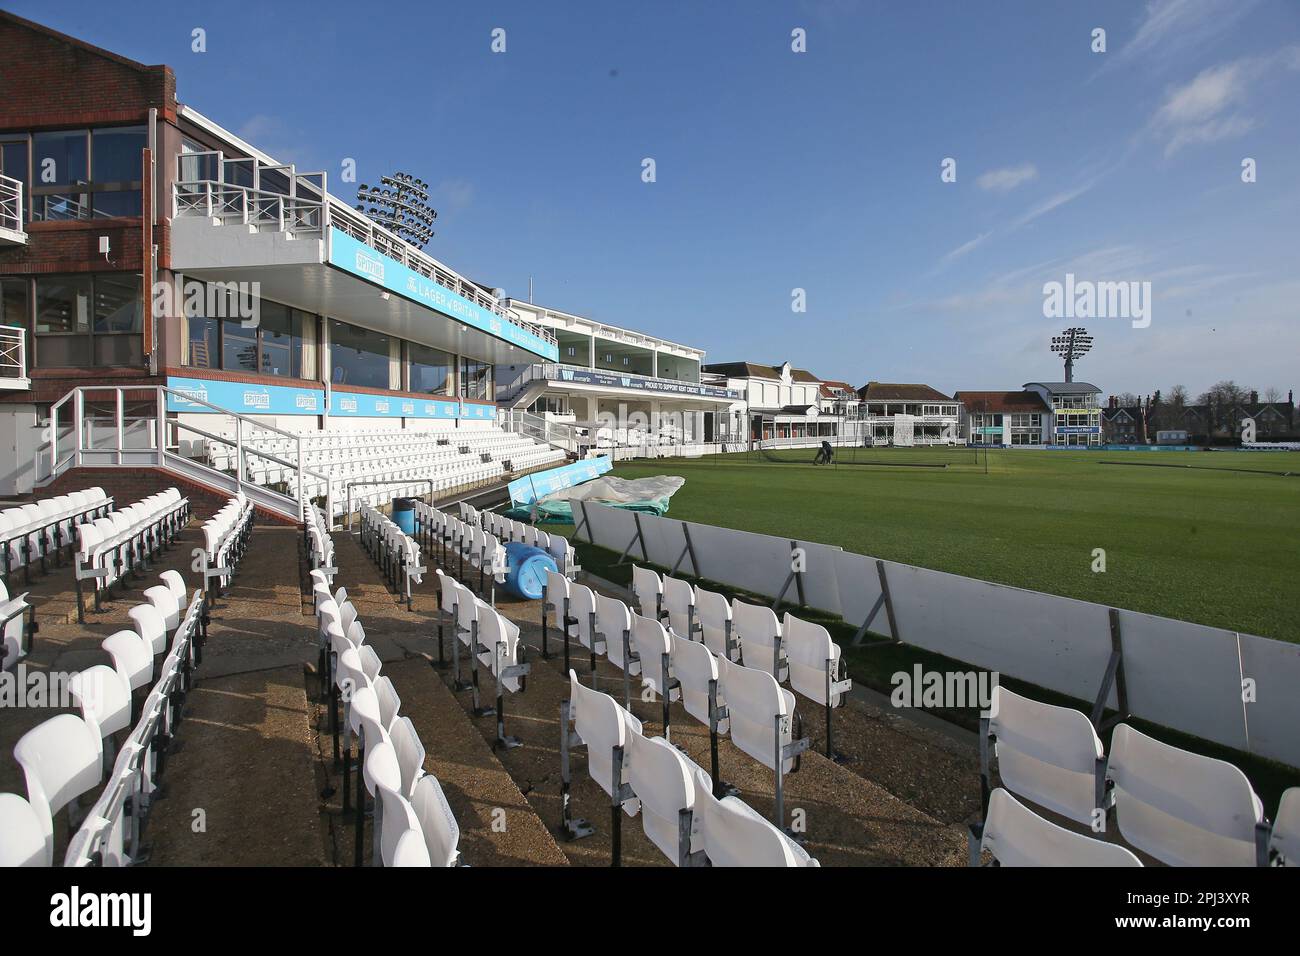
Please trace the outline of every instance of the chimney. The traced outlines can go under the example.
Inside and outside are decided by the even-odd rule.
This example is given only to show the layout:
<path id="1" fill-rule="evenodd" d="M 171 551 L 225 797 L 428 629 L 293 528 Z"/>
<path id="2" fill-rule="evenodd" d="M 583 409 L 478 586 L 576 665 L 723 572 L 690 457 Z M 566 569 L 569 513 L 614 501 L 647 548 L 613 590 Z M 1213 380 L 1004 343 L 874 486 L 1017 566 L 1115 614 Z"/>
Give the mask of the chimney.
<path id="1" fill-rule="evenodd" d="M 1253 406 L 1253 404 L 1258 404 L 1258 394 L 1257 390 L 1252 389 L 1250 392 L 1250 402 Z"/>

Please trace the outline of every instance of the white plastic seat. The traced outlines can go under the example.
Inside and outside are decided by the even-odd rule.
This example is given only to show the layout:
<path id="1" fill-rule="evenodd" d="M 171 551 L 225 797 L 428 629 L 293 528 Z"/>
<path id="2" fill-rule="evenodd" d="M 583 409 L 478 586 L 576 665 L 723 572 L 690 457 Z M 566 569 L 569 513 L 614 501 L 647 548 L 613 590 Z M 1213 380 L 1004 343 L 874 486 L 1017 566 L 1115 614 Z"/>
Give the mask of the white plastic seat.
<path id="1" fill-rule="evenodd" d="M 612 799 L 628 780 L 626 760 L 617 780 L 614 771 L 614 754 L 616 747 L 625 750 L 630 733 L 642 734 L 642 723 L 617 703 L 612 697 L 585 687 L 579 683 L 575 672 L 570 670 L 570 719 L 578 736 L 586 746 L 588 774 Z M 621 803 L 627 815 L 635 815 L 639 807 L 638 801 L 632 796 Z"/>
<path id="2" fill-rule="evenodd" d="M 150 644 L 134 631 L 123 630 L 115 633 L 100 643 L 112 659 L 114 668 L 133 691 L 152 684 L 154 671 L 154 656 Z"/>
<path id="3" fill-rule="evenodd" d="M 163 585 L 159 585 L 148 588 L 144 591 L 144 596 L 162 617 L 165 629 L 169 633 L 175 630 L 180 621 L 180 611 L 182 604 L 170 587 Z"/>
<path id="4" fill-rule="evenodd" d="M 1290 787 L 1283 793 L 1272 829 L 1270 839 L 1270 851 L 1281 866 L 1300 867 L 1300 787 Z"/>
<path id="5" fill-rule="evenodd" d="M 1260 860 L 1260 836 L 1256 827 L 1263 822 L 1263 806 L 1244 774 L 1235 765 L 1169 746 L 1122 723 L 1113 732 L 1106 776 L 1114 786 L 1115 814 L 1119 829 L 1127 842 L 1167 864 L 1179 866 L 1255 866 Z"/>
<path id="6" fill-rule="evenodd" d="M 47 859 L 53 859 L 53 815 L 101 782 L 102 776 L 102 739 L 99 729 L 90 721 L 67 713 L 54 716 L 23 735 L 15 745 L 14 755 L 25 776 L 28 801 L 39 817 L 44 838 Z"/>
<path id="7" fill-rule="evenodd" d="M 793 693 L 779 686 L 770 673 L 729 662 L 723 657 L 714 657 L 718 668 L 721 693 L 728 707 L 730 738 L 737 747 L 774 771 L 777 822 L 784 827 L 783 777 L 795 769 L 798 756 L 808 745 L 808 738 L 796 740 L 794 735 L 795 699 Z"/>
<path id="8" fill-rule="evenodd" d="M 83 717 L 97 726 L 102 736 L 106 737 L 131 726 L 131 692 L 122 675 L 112 667 L 100 664 L 91 667 L 72 675 L 69 684 L 70 692 L 82 711 Z"/>
<path id="9" fill-rule="evenodd" d="M 164 618 L 154 605 L 142 604 L 129 608 L 128 615 L 135 628 L 136 632 L 149 647 L 154 657 L 166 651 L 168 629 L 165 624 Z"/>
<path id="10" fill-rule="evenodd" d="M 1102 771 L 1103 745 L 1088 717 L 1078 710 L 1043 703 L 1024 697 L 998 685 L 992 691 L 986 739 L 981 741 L 981 771 L 986 791 L 991 789 L 988 738 L 992 738 L 1001 783 L 1008 790 L 1031 802 L 1082 824 L 1093 825 L 1098 804 L 1098 786 Z"/>
<path id="11" fill-rule="evenodd" d="M 697 629 L 695 617 L 695 596 L 694 589 L 688 582 L 666 575 L 662 578 L 662 605 L 667 614 L 669 628 L 677 635 L 693 640 Z"/>
<path id="12" fill-rule="evenodd" d="M 642 826 L 646 835 L 659 850 L 678 866 L 690 865 L 700 842 L 697 823 L 693 818 L 695 790 L 690 763 L 664 738 L 647 738 L 634 731 L 627 736 L 627 760 L 630 784 L 640 802 Z M 682 820 L 686 814 L 692 814 L 691 821 Z"/>
<path id="13" fill-rule="evenodd" d="M 649 569 L 634 565 L 632 572 L 632 589 L 637 600 L 640 614 L 657 621 L 662 617 L 663 584 L 658 574 Z"/>
<path id="14" fill-rule="evenodd" d="M 798 844 L 737 796 L 726 796 L 720 799 L 713 795 L 710 777 L 698 767 L 694 767 L 695 798 L 694 812 L 705 853 L 713 867 L 819 867 L 818 863 Z"/>
<path id="15" fill-rule="evenodd" d="M 674 633 L 671 638 L 673 674 L 679 684 L 681 701 L 687 713 L 706 726 L 711 726 L 710 691 L 712 686 L 717 707 L 724 705 L 719 688 L 719 670 L 713 653 L 701 642 L 692 641 Z M 724 717 L 719 731 L 725 733 L 727 722 Z"/>
<path id="16" fill-rule="evenodd" d="M 1136 856 L 1126 848 L 1067 830 L 1039 816 L 1021 804 L 1005 789 L 997 788 L 991 795 L 983 832 L 981 849 L 990 853 L 1000 866 L 1026 866 L 1117 867 L 1142 865 Z"/>
<path id="17" fill-rule="evenodd" d="M 672 645 L 668 633 L 662 624 L 650 618 L 637 614 L 632 614 L 632 643 L 639 660 L 642 683 L 661 697 L 676 688 L 672 678 L 671 663 Z"/>
<path id="18" fill-rule="evenodd" d="M 50 848 L 46 840 L 40 812 L 21 796 L 4 792 L 0 797 L 0 867 L 50 866 Z"/>
<path id="19" fill-rule="evenodd" d="M 455 867 L 458 858 L 459 828 L 439 782 L 432 774 L 426 774 L 417 779 L 411 801 L 416 814 L 427 855 L 433 865 L 440 867 Z"/>
<path id="20" fill-rule="evenodd" d="M 703 642 L 714 654 L 728 657 L 732 660 L 738 660 L 739 652 L 732 635 L 732 610 L 730 602 L 721 594 L 695 587 L 695 608 L 698 625 L 698 632 Z"/>
<path id="21" fill-rule="evenodd" d="M 376 838 L 379 842 L 380 857 L 385 867 L 397 865 L 397 850 L 402 839 L 410 833 L 419 834 L 420 824 L 417 816 L 406 796 L 380 784 L 376 797 L 376 805 L 382 805 L 382 811 L 377 807 L 377 814 L 382 817 L 382 824 Z M 409 862 L 409 858 L 405 853 L 403 865 L 430 865 L 427 861 L 422 864 Z M 429 859 L 421 838 L 417 843 L 423 852 L 424 861 Z"/>
<path id="22" fill-rule="evenodd" d="M 732 607 L 733 635 L 738 642 L 741 661 L 745 667 L 762 670 L 773 676 L 779 682 L 783 682 L 787 676 L 780 624 L 776 615 L 769 607 L 750 604 L 733 598 Z"/>

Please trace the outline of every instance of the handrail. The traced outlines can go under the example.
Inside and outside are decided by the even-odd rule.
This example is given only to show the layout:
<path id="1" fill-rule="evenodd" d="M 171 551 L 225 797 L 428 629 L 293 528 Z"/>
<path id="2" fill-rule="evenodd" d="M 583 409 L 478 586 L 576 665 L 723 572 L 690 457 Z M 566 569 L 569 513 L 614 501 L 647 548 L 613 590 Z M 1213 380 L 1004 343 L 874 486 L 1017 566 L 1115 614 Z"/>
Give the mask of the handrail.
<path id="1" fill-rule="evenodd" d="M 0 174 L 0 229 L 6 229 L 18 232 L 23 232 L 23 213 L 24 209 L 23 196 L 23 185 L 22 181 Z"/>
<path id="2" fill-rule="evenodd" d="M 115 454 L 117 467 L 140 466 L 140 456 L 151 456 L 154 467 L 166 467 L 170 450 L 168 429 L 192 431 L 210 440 L 231 446 L 236 449 L 235 488 L 240 491 L 248 484 L 263 493 L 293 499 L 245 480 L 245 457 L 264 459 L 296 471 L 297 499 L 296 515 L 301 516 L 305 497 L 305 479 L 309 477 L 324 485 L 328 498 L 330 483 L 326 475 L 304 465 L 303 436 L 253 419 L 245 415 L 214 404 L 183 390 L 164 385 L 92 385 L 75 387 L 50 407 L 49 472 L 47 482 L 53 480 L 70 467 L 78 467 L 86 455 Z M 117 442 L 113 446 L 98 448 L 85 446 L 85 393 L 96 395 L 112 394 L 115 398 Z M 152 422 L 153 445 L 147 448 L 128 448 L 124 442 L 125 396 L 128 392 L 153 392 L 156 405 L 154 418 L 143 417 L 139 420 Z M 180 423 L 167 417 L 167 399 L 169 395 L 235 419 L 237 432 L 233 438 L 208 432 L 194 425 Z M 296 463 L 255 447 L 245 448 L 244 424 L 289 439 L 296 445 Z M 59 458 L 59 413 L 70 401 L 73 407 L 72 424 L 73 448 L 65 457 Z M 187 465 L 217 472 L 206 464 L 184 456 L 170 456 L 184 459 Z M 124 455 L 132 457 L 130 462 L 122 460 Z M 226 472 L 218 472 L 228 481 Z"/>
<path id="3" fill-rule="evenodd" d="M 27 380 L 26 353 L 26 333 L 24 328 L 0 324 L 0 378 L 18 380 L 22 382 Z"/>

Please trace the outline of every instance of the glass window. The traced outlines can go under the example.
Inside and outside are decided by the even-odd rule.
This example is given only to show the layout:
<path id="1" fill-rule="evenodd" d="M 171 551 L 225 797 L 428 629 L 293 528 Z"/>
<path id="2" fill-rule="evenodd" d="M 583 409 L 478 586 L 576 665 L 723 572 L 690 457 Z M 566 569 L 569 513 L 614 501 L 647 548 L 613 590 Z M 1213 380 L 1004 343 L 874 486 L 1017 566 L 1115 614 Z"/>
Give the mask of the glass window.
<path id="1" fill-rule="evenodd" d="M 142 297 L 141 280 L 138 275 L 98 275 L 94 281 L 94 330 L 95 334 L 116 333 L 141 333 L 143 329 Z"/>
<path id="2" fill-rule="evenodd" d="M 409 391 L 438 395 L 446 395 L 454 361 L 453 355 L 415 343 L 406 343 L 409 368 Z"/>
<path id="3" fill-rule="evenodd" d="M 261 360 L 261 373 L 269 375 L 299 377 L 302 346 L 302 312 L 280 304 L 261 299 L 260 306 Z"/>
<path id="4" fill-rule="evenodd" d="M 492 366 L 462 357 L 461 368 L 460 397 L 472 399 L 488 399 L 488 382 L 492 374 Z"/>
<path id="5" fill-rule="evenodd" d="M 28 328 L 28 280 L 25 278 L 0 280 L 0 324 L 24 328 Z"/>
<path id="6" fill-rule="evenodd" d="M 36 284 L 37 290 L 36 334 L 72 334 L 89 332 L 92 280 L 90 275 L 58 277 L 38 277 Z"/>
<path id="7" fill-rule="evenodd" d="M 33 139 L 33 218 L 37 220 L 59 220 L 89 218 L 89 193 L 69 187 L 88 185 L 88 132 L 84 130 L 36 133 Z"/>
<path id="8" fill-rule="evenodd" d="M 355 385 L 385 389 L 390 388 L 389 369 L 389 337 L 375 332 L 340 322 L 330 320 L 330 359 L 332 370 L 331 381 L 336 385 Z"/>

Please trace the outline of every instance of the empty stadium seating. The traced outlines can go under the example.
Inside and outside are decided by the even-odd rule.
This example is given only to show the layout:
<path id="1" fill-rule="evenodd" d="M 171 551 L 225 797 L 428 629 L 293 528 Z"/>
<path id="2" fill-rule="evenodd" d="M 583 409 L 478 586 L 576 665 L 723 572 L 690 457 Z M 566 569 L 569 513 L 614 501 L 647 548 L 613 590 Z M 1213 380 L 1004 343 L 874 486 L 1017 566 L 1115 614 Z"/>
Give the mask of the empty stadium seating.
<path id="1" fill-rule="evenodd" d="M 570 671 L 570 698 L 561 704 L 562 732 L 561 763 L 562 827 L 570 838 L 579 838 L 595 832 L 588 822 L 572 816 L 570 758 L 574 748 L 585 747 L 588 774 L 610 798 L 611 865 L 620 866 L 622 817 L 640 815 L 643 830 L 653 845 L 677 866 L 816 866 L 815 862 L 790 838 L 734 796 L 717 799 L 711 777 L 662 737 L 647 737 L 641 722 L 609 696 L 581 685 L 575 671 Z"/>
<path id="2" fill-rule="evenodd" d="M 98 486 L 89 489 L 0 510 L 0 548 L 3 552 L 3 578 L 8 583 L 12 570 L 22 567 L 29 583 L 32 561 L 39 561 L 42 571 L 47 570 L 47 558 L 51 556 L 58 560 L 63 548 L 73 546 L 76 540 L 75 533 L 78 526 L 105 516 L 112 511 L 114 503 Z"/>
<path id="3" fill-rule="evenodd" d="M 494 426 L 436 431 L 368 429 L 304 433 L 300 440 L 270 433 L 242 438 L 245 479 L 269 487 L 284 485 L 289 493 L 296 494 L 297 470 L 265 456 L 296 463 L 299 440 L 302 444 L 303 489 L 307 498 L 329 501 L 331 519 L 345 514 L 349 506 L 363 502 L 375 506 L 393 496 L 435 495 L 566 460 L 566 452 Z M 214 468 L 234 473 L 238 464 L 233 432 L 223 440 L 205 439 L 199 454 Z"/>
<path id="4" fill-rule="evenodd" d="M 139 605 L 148 613 L 131 617 L 139 629 L 144 622 L 162 632 L 120 631 L 103 642 L 114 665 L 96 664 L 73 675 L 69 687 L 81 714 L 59 713 L 22 735 L 13 752 L 26 780 L 27 796 L 0 794 L 0 862 L 4 865 L 51 865 L 56 859 L 53 821 L 56 814 L 67 807 L 70 826 L 65 866 L 124 866 L 141 860 L 141 837 L 152 799 L 165 766 L 165 756 L 183 712 L 184 697 L 191 687 L 203 605 L 202 593 L 197 591 L 171 625 L 153 605 Z M 107 777 L 107 784 L 89 810 L 79 807 L 79 798 L 97 788 Z M 171 581 L 163 588 L 171 593 Z"/>
<path id="5" fill-rule="evenodd" d="M 82 598 L 83 581 L 92 581 L 96 611 L 100 609 L 102 593 L 146 565 L 149 556 L 172 541 L 188 521 L 190 503 L 174 487 L 77 527 L 79 543 L 76 555 L 75 576 L 79 619 L 84 623 L 84 610 Z"/>

